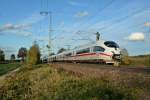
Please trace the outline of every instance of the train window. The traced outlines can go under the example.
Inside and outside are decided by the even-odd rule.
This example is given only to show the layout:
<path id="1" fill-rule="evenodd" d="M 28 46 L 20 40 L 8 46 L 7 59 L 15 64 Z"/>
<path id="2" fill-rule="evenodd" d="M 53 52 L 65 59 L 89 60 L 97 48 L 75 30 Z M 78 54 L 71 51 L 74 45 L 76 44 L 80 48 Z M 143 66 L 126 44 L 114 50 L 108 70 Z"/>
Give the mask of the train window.
<path id="1" fill-rule="evenodd" d="M 72 54 L 73 53 L 69 53 L 64 56 L 71 56 Z"/>
<path id="2" fill-rule="evenodd" d="M 77 51 L 76 55 L 77 54 L 86 53 L 90 52 L 90 48 L 85 48 L 87 49 L 84 49 Z"/>
<path id="3" fill-rule="evenodd" d="M 94 51 L 95 52 L 100 51 L 104 52 L 106 50 L 102 47 L 98 46 L 94 46 L 93 52 Z"/>
<path id="4" fill-rule="evenodd" d="M 116 42 L 111 41 L 107 41 L 103 43 L 108 47 L 115 48 L 119 48 L 118 44 L 114 43 Z"/>

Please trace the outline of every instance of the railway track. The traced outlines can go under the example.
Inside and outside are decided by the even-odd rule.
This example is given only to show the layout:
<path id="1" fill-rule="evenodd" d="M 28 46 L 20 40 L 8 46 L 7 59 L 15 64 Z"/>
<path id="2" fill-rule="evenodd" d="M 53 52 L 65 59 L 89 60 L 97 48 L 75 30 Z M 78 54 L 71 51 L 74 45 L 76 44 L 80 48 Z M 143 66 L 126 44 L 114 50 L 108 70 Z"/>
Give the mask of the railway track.
<path id="1" fill-rule="evenodd" d="M 140 67 L 122 67 L 124 68 L 119 68 L 120 71 L 125 71 L 132 72 L 136 72 L 141 73 L 139 72 L 145 73 L 149 73 L 150 75 L 150 68 Z"/>
<path id="2" fill-rule="evenodd" d="M 143 67 L 137 66 L 139 67 L 135 66 L 124 66 L 126 65 L 118 67 L 114 67 L 111 65 L 106 65 L 94 64 L 90 64 L 80 63 L 76 64 L 72 63 L 54 63 L 52 64 L 58 68 L 60 68 L 69 69 L 73 71 L 78 69 L 82 69 L 87 70 L 87 69 L 94 70 L 103 71 L 101 70 L 108 71 L 113 71 L 126 72 L 141 73 L 150 74 L 150 67 Z"/>

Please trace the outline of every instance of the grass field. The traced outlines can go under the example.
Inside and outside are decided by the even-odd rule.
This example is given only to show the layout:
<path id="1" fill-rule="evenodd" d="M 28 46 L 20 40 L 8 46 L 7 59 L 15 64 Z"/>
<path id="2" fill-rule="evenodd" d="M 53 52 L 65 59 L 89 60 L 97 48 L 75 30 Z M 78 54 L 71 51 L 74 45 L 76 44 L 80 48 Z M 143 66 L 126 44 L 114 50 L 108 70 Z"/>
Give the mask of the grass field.
<path id="1" fill-rule="evenodd" d="M 117 79 L 117 81 L 113 81 L 113 79 L 109 79 L 112 77 L 110 76 L 104 76 L 103 78 L 99 79 L 90 77 L 90 75 L 88 76 L 82 75 L 75 73 L 71 73 L 66 71 L 62 69 L 55 69 L 54 66 L 50 66 L 46 64 L 42 64 L 40 65 L 29 66 L 25 65 L 19 70 L 14 77 L 7 78 L 3 87 L 0 88 L 0 98 L 1 100 L 5 100 L 9 99 L 9 100 L 13 99 L 18 100 L 52 100 L 138 100 L 140 95 L 139 94 L 143 93 L 143 89 L 146 88 L 148 89 L 146 83 L 145 84 L 141 75 L 140 76 L 139 78 L 135 78 L 138 76 L 134 76 L 134 78 L 126 80 L 121 80 Z M 123 76 L 127 76 L 129 74 L 125 75 L 123 73 Z M 131 82 L 133 84 L 128 84 Z M 141 95 L 145 97 L 147 96 L 143 95 Z"/>
<path id="2" fill-rule="evenodd" d="M 130 56 L 129 59 L 129 63 L 130 65 L 141 66 L 145 66 L 150 67 L 150 55 L 140 55 L 138 56 Z"/>
<path id="3" fill-rule="evenodd" d="M 21 65 L 18 63 L 9 63 L 7 64 L 0 64 L 0 75 L 6 74 L 6 73 L 15 69 L 19 67 Z"/>
<path id="4" fill-rule="evenodd" d="M 150 96 L 150 74 L 135 73 L 108 71 L 101 70 L 98 76 L 102 76 L 100 78 L 93 77 L 91 76 L 97 73 L 78 74 L 80 73 L 70 72 L 68 71 L 57 67 L 52 65 L 45 64 L 33 65 L 24 65 L 26 64 L 21 65 L 18 63 L 12 63 L 8 64 L 0 64 L 0 75 L 2 75 L 10 71 L 19 67 L 20 65 L 20 70 L 13 76 L 9 76 L 1 82 L 0 87 L 0 100 L 13 100 L 11 99 L 20 100 L 44 100 L 42 99 L 50 100 L 142 100 L 140 99 L 147 100 Z M 135 56 L 129 57 L 129 66 L 132 65 L 139 67 L 137 66 L 150 66 L 150 57 L 149 55 L 145 55 L 143 56 Z M 86 68 L 85 72 L 88 72 Z M 82 70 L 80 69 L 78 68 L 78 70 Z"/>

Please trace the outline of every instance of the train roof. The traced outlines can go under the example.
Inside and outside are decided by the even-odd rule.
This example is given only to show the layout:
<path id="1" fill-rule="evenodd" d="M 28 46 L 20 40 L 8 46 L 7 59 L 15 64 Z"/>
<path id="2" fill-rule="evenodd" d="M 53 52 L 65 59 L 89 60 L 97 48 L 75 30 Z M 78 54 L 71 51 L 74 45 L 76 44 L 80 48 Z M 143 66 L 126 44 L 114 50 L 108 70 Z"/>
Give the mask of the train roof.
<path id="1" fill-rule="evenodd" d="M 74 51 L 74 50 L 78 50 L 83 48 L 87 48 L 93 46 L 100 44 L 103 44 L 105 41 L 102 39 L 98 40 L 100 41 L 94 41 L 83 45 L 77 46 L 74 48 L 70 50 L 65 51 L 61 53 L 51 56 L 49 57 L 53 57 L 61 55 L 70 53 Z"/>
<path id="2" fill-rule="evenodd" d="M 102 38 L 101 40 L 88 43 L 83 45 L 77 46 L 74 48 L 75 50 L 81 48 L 79 49 L 83 48 L 90 47 L 95 45 L 102 44 L 105 42 Z"/>

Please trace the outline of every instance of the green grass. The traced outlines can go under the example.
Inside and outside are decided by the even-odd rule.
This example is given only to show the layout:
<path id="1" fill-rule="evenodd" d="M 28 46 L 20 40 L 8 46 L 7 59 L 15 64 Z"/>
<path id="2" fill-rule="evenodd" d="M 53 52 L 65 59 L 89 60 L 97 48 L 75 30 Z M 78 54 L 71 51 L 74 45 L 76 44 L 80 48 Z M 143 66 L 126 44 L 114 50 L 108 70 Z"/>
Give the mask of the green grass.
<path id="1" fill-rule="evenodd" d="M 129 63 L 130 65 L 141 66 L 145 66 L 150 67 L 150 55 L 140 55 L 138 56 L 130 56 L 129 59 Z"/>
<path id="2" fill-rule="evenodd" d="M 79 75 L 64 71 L 63 69 L 54 69 L 54 68 L 47 65 L 38 65 L 36 66 L 31 66 L 33 67 L 27 66 L 28 67 L 24 66 L 25 67 L 20 70 L 20 72 L 16 73 L 16 76 L 8 78 L 7 79 L 4 86 L 1 88 L 0 97 L 1 100 L 13 100 L 11 99 L 20 100 L 69 100 L 137 100 L 138 98 L 138 93 L 140 89 L 136 88 L 129 88 L 119 83 L 114 83 L 110 80 L 106 78 L 98 79 L 90 77 Z"/>
<path id="3" fill-rule="evenodd" d="M 7 64 L 0 64 L 0 75 L 6 74 L 6 73 L 15 69 L 19 67 L 21 65 L 18 63 L 9 63 Z"/>

